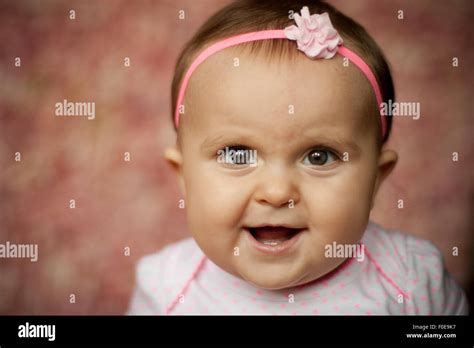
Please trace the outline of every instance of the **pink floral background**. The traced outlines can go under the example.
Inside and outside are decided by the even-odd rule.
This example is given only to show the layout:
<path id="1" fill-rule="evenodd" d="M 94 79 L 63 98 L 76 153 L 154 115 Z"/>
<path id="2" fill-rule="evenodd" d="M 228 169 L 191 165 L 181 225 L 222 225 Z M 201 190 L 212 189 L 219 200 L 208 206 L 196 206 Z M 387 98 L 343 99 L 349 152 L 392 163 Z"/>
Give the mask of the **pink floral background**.
<path id="1" fill-rule="evenodd" d="M 183 210 L 178 207 L 180 195 L 177 183 L 162 154 L 165 147 L 175 141 L 171 122 L 170 87 L 175 61 L 184 44 L 207 17 L 228 2 L 216 0 L 100 1 L 18 1 L 0 2 L 0 243 L 38 243 L 39 259 L 37 263 L 24 259 L 0 259 L 0 314 L 119 314 L 125 312 L 134 283 L 134 265 L 140 257 L 188 235 Z M 416 121 L 406 118 L 396 118 L 390 146 L 399 151 L 400 163 L 378 196 L 372 219 L 388 227 L 403 230 L 431 240 L 443 251 L 448 269 L 468 292 L 472 287 L 473 251 L 472 200 L 473 147 L 472 110 L 473 52 L 471 48 L 473 5 L 469 0 L 442 1 L 374 0 L 345 1 L 329 1 L 365 26 L 382 47 L 392 67 L 399 101 L 421 102 L 421 118 Z M 96 119 L 55 117 L 55 103 L 65 100 L 96 102 Z M 452 67 L 452 57 L 459 57 L 459 67 Z M 452 152 L 459 152 L 459 161 L 452 162 Z M 69 199 L 75 199 L 76 209 L 69 209 Z M 398 199 L 404 199 L 404 209 L 397 209 Z M 452 247 L 459 247 L 459 256 L 452 256 Z M 178 18 L 179 10 L 185 10 L 185 21 Z M 15 57 L 21 57 L 21 67 L 15 67 Z M 75 10 L 76 19 L 69 19 L 69 10 Z M 131 161 L 124 161 L 124 152 L 130 152 Z M 123 66 L 125 57 L 130 57 L 130 67 Z M 15 161 L 15 152 L 21 152 L 21 161 Z M 71 293 L 75 295 L 76 303 L 69 303 Z M 400 9 L 405 19 L 397 19 Z M 128 246 L 131 255 L 124 255 Z"/>

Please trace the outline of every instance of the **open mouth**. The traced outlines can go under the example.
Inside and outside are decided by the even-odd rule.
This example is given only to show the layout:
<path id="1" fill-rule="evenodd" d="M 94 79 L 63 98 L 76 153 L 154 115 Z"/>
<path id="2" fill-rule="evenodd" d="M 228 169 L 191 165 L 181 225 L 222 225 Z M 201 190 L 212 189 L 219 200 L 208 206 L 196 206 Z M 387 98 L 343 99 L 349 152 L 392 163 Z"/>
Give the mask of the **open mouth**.
<path id="1" fill-rule="evenodd" d="M 258 242 L 268 246 L 277 246 L 282 244 L 290 240 L 300 233 L 304 229 L 291 228 L 280 226 L 264 226 L 262 227 L 248 228 L 248 230 L 255 240 Z"/>
<path id="2" fill-rule="evenodd" d="M 294 228 L 282 226 L 262 226 L 258 227 L 249 227 L 245 228 L 249 239 L 251 243 L 256 249 L 266 253 L 275 254 L 280 254 L 290 249 L 298 240 L 301 232 L 305 230 L 304 228 Z"/>

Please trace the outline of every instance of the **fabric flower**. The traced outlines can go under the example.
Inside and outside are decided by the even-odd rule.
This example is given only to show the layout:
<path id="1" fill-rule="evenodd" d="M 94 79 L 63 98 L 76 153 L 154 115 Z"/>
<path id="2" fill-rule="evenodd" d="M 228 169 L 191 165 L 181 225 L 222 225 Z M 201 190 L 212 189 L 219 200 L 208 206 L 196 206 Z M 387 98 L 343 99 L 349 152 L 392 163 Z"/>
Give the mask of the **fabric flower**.
<path id="1" fill-rule="evenodd" d="M 291 40 L 296 40 L 298 49 L 304 52 L 309 58 L 319 58 L 330 59 L 337 53 L 338 47 L 343 41 L 331 22 L 328 13 L 310 15 L 308 7 L 304 6 L 301 11 L 301 15 L 295 12 L 294 17 L 296 24 L 285 28 L 284 31 L 286 37 Z"/>

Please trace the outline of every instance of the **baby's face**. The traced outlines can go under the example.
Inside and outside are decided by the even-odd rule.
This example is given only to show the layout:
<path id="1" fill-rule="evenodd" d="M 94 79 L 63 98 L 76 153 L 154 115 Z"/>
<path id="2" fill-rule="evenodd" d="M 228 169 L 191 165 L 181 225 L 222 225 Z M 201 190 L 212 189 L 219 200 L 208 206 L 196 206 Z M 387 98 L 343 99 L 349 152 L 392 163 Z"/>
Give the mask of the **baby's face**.
<path id="1" fill-rule="evenodd" d="M 262 288 L 277 289 L 295 286 L 317 279 L 337 267 L 345 259 L 325 257 L 325 246 L 334 242 L 341 244 L 357 243 L 365 231 L 374 195 L 385 172 L 396 160 L 377 148 L 377 125 L 374 119 L 375 98 L 365 77 L 354 66 L 344 67 L 340 55 L 330 60 L 313 61 L 303 56 L 291 61 L 286 58 L 274 63 L 262 55 L 252 56 L 239 47 L 222 51 L 206 60 L 194 74 L 186 92 L 185 112 L 180 121 L 180 148 L 168 149 L 167 158 L 175 164 L 183 184 L 189 229 L 204 253 L 216 264 L 228 272 Z M 256 164 L 246 164 L 244 159 L 256 159 Z M 241 157 L 232 157 L 230 150 L 235 150 Z"/>

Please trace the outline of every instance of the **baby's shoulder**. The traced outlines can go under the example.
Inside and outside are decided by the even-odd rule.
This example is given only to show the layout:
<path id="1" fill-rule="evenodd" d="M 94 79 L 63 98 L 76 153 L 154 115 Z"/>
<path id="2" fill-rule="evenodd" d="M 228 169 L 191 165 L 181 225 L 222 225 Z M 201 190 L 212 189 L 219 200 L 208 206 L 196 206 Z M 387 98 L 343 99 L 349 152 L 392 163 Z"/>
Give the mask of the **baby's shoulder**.
<path id="1" fill-rule="evenodd" d="M 443 263 L 443 256 L 439 249 L 431 242 L 403 232 L 385 229 L 376 223 L 370 222 L 366 232 L 362 240 L 366 248 L 366 254 L 374 260 L 391 270 L 400 272 L 406 275 L 419 269 L 419 264 L 435 266 L 441 267 Z"/>
<path id="2" fill-rule="evenodd" d="M 467 301 L 462 289 L 445 269 L 442 252 L 432 243 L 418 237 L 395 231 L 388 231 L 373 223 L 370 223 L 362 241 L 365 246 L 365 253 L 368 259 L 368 264 L 374 266 L 374 271 L 379 273 L 381 277 L 387 279 L 407 296 L 406 313 L 411 314 L 466 314 L 468 310 Z"/>
<path id="3" fill-rule="evenodd" d="M 184 279 L 195 266 L 203 254 L 193 238 L 187 238 L 170 244 L 155 253 L 144 256 L 140 259 L 137 265 L 137 270 L 139 274 L 146 274 L 149 278 L 160 282 L 160 284 L 169 287 L 176 283 L 181 284 Z M 179 279 L 181 275 L 183 279 Z"/>
<path id="4" fill-rule="evenodd" d="M 166 307 L 178 295 L 186 281 L 202 257 L 203 253 L 192 238 L 188 238 L 168 245 L 156 253 L 150 254 L 143 257 L 137 262 L 135 277 L 135 289 L 128 312 L 130 314 L 161 314 L 165 313 Z"/>

